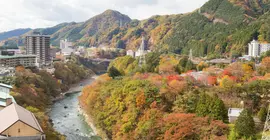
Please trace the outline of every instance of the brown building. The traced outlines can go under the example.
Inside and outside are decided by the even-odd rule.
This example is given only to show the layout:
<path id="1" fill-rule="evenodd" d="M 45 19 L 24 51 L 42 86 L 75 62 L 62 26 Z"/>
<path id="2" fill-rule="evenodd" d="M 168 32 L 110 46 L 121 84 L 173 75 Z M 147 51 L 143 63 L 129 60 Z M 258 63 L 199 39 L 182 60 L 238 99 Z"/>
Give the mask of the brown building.
<path id="1" fill-rule="evenodd" d="M 20 106 L 15 103 L 14 103 L 1 110 L 0 113 L 0 135 L 4 140 L 6 136 L 6 139 L 10 139 L 35 140 L 45 140 L 45 135 L 37 120 L 34 115 L 34 114 Z"/>
<path id="2" fill-rule="evenodd" d="M 51 64 L 50 51 L 50 36 L 44 35 L 32 35 L 30 36 L 26 36 L 26 54 L 31 55 L 36 55 L 37 57 L 37 62 L 39 65 L 40 66 L 44 66 L 49 65 Z"/>

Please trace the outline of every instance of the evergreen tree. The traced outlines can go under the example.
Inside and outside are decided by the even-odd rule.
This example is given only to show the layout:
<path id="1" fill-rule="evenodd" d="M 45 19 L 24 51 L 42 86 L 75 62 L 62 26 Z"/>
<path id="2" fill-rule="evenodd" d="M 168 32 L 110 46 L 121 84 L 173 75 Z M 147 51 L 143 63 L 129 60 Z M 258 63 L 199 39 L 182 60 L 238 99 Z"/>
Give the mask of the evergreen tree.
<path id="1" fill-rule="evenodd" d="M 255 135 L 255 123 L 252 116 L 251 117 L 251 113 L 248 110 L 244 109 L 240 114 L 240 115 L 237 120 L 235 125 L 235 129 L 237 133 L 240 137 L 249 138 Z"/>
<path id="2" fill-rule="evenodd" d="M 211 100 L 212 102 L 210 108 L 209 107 L 210 112 L 209 116 L 210 116 L 214 119 L 219 120 L 226 121 L 228 117 L 227 116 L 227 110 L 222 100 L 217 97 L 215 97 Z"/>
<path id="3" fill-rule="evenodd" d="M 115 77 L 120 76 L 121 76 L 121 73 L 113 66 L 111 67 L 110 67 L 108 71 L 108 75 L 114 79 Z"/>
<path id="4" fill-rule="evenodd" d="M 211 99 L 210 99 L 209 95 L 205 94 L 202 94 L 197 105 L 196 110 L 196 114 L 199 116 L 207 116 L 209 113 L 209 108 L 211 103 Z"/>
<path id="5" fill-rule="evenodd" d="M 193 65 L 192 61 L 188 60 L 186 64 L 185 70 L 187 71 L 190 70 L 194 69 L 194 63 Z"/>
<path id="6" fill-rule="evenodd" d="M 266 119 L 267 115 L 267 111 L 266 107 L 262 107 L 258 113 L 258 117 L 263 123 Z"/>

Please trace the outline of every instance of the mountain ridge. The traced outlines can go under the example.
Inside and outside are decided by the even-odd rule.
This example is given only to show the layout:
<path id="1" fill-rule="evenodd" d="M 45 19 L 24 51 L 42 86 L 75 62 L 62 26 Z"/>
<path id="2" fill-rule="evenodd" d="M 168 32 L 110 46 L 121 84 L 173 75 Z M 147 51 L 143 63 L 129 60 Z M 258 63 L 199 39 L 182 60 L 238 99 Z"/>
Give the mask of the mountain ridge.
<path id="1" fill-rule="evenodd" d="M 193 48 L 195 57 L 196 56 L 232 54 L 236 52 L 241 52 L 235 55 L 241 55 L 246 51 L 244 46 L 252 39 L 261 36 L 260 41 L 270 42 L 270 38 L 265 35 L 261 35 L 262 33 L 269 34 L 268 28 L 270 29 L 266 23 L 268 20 L 267 16 L 262 20 L 263 15 L 268 14 L 270 4 L 269 0 L 260 1 L 254 0 L 247 0 L 243 1 L 235 0 L 210 0 L 204 4 L 201 8 L 189 13 L 183 14 L 166 15 L 162 16 L 157 15 L 144 20 L 131 19 L 126 15 L 114 10 L 107 10 L 100 14 L 89 19 L 84 22 L 78 23 L 73 22 L 60 24 L 50 28 L 39 29 L 35 29 L 21 36 L 23 37 L 34 31 L 39 31 L 52 36 L 51 37 L 52 45 L 59 45 L 60 39 L 66 38 L 78 45 L 89 46 L 97 46 L 101 45 L 105 46 L 136 50 L 140 44 L 141 40 L 141 35 L 144 34 L 148 48 L 153 49 L 160 49 L 177 53 L 186 54 Z M 254 26 L 253 30 L 248 26 Z M 23 39 L 21 39 L 20 43 L 23 43 Z M 264 24 L 264 28 L 260 27 Z M 242 32 L 246 32 L 246 34 L 240 33 Z"/>

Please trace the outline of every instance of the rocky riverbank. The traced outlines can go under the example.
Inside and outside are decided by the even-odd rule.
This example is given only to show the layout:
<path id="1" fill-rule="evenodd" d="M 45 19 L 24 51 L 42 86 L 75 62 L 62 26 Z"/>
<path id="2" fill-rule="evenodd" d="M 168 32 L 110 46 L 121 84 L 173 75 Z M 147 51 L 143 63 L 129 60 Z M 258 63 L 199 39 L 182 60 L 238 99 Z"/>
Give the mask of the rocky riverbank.
<path id="1" fill-rule="evenodd" d="M 85 112 L 87 111 L 84 111 L 81 107 L 78 109 L 80 113 L 84 116 L 85 120 L 89 126 L 93 129 L 94 134 L 99 136 L 104 140 L 109 140 L 106 133 L 100 129 L 99 129 L 95 127 L 93 119 L 92 120 L 91 116 L 90 116 Z"/>
<path id="2" fill-rule="evenodd" d="M 79 104 L 78 97 L 81 93 L 76 91 L 80 91 L 84 88 L 83 87 L 89 84 L 94 81 L 96 76 L 92 76 L 94 77 L 88 78 L 86 79 L 77 84 L 72 85 L 70 89 L 57 98 L 52 106 L 52 107 L 48 114 L 49 114 L 52 123 L 55 130 L 64 135 L 65 135 L 67 140 L 79 139 L 86 140 L 88 139 L 93 140 L 99 140 L 102 138 L 98 136 L 95 134 L 99 134 L 97 130 L 93 124 L 90 120 L 80 108 Z"/>

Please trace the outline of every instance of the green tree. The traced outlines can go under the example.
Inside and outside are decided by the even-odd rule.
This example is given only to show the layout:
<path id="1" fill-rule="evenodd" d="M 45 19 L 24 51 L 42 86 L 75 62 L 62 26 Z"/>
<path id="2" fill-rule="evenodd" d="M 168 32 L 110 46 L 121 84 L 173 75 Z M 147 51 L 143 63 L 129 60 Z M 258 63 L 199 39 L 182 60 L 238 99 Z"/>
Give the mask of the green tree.
<path id="1" fill-rule="evenodd" d="M 126 47 L 124 42 L 125 41 L 119 40 L 116 45 L 116 48 L 125 49 Z"/>
<path id="2" fill-rule="evenodd" d="M 176 70 L 180 73 L 187 72 L 185 71 L 191 70 L 195 68 L 193 63 L 191 62 L 193 61 L 188 60 L 188 57 L 184 57 L 181 59 L 180 60 L 176 68 Z"/>
<path id="3" fill-rule="evenodd" d="M 230 126 L 230 130 L 228 138 L 228 140 L 237 140 L 237 135 L 235 131 L 235 126 L 233 124 L 229 124 L 232 126 Z"/>
<path id="4" fill-rule="evenodd" d="M 263 123 L 266 119 L 267 115 L 267 111 L 266 107 L 262 107 L 258 113 L 258 117 Z"/>
<path id="5" fill-rule="evenodd" d="M 121 73 L 113 66 L 111 67 L 110 67 L 108 71 L 108 75 L 114 79 L 116 77 L 121 76 Z"/>
<path id="6" fill-rule="evenodd" d="M 208 115 L 214 118 L 214 119 L 226 121 L 227 119 L 227 109 L 224 104 L 223 101 L 216 96 L 212 99 L 212 101 L 211 105 L 209 109 L 210 115 Z"/>
<path id="7" fill-rule="evenodd" d="M 200 98 L 198 104 L 197 102 L 196 113 L 198 116 L 206 116 L 210 113 L 209 110 L 211 100 L 210 96 L 206 94 L 202 94 Z"/>
<path id="8" fill-rule="evenodd" d="M 252 116 L 251 117 L 251 113 L 246 109 L 244 109 L 240 114 L 240 115 L 237 120 L 235 125 L 235 129 L 238 135 L 243 138 L 247 139 L 255 135 L 255 123 Z"/>

